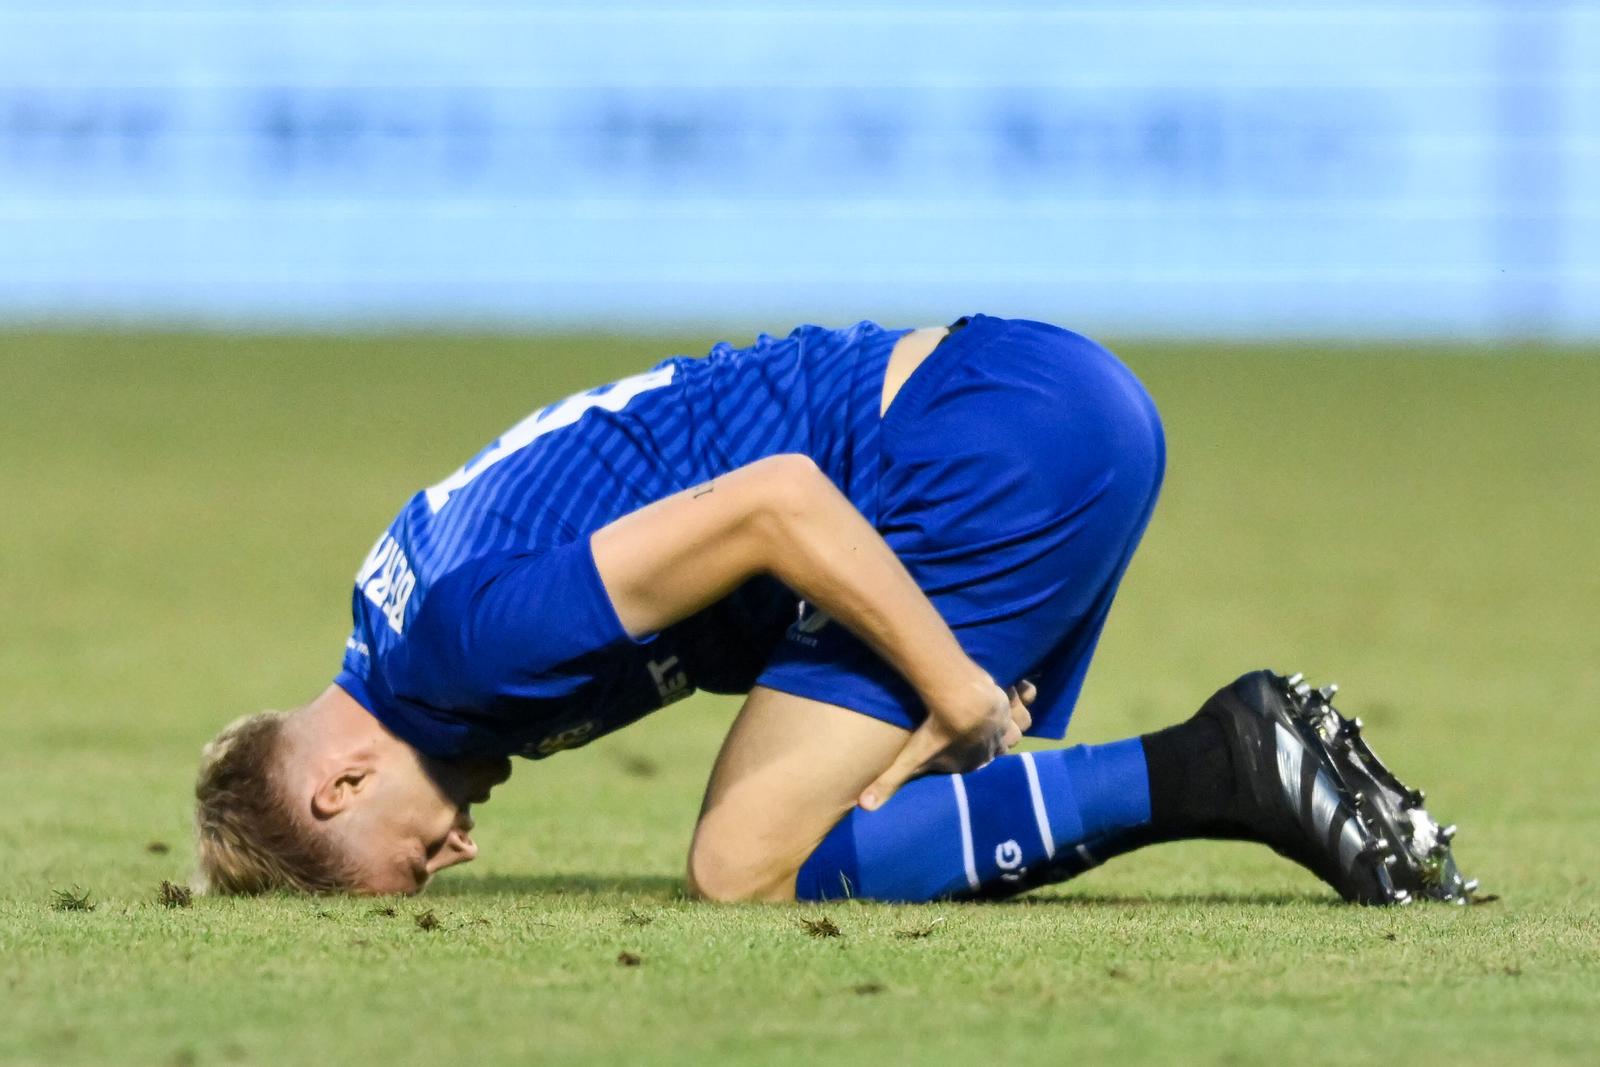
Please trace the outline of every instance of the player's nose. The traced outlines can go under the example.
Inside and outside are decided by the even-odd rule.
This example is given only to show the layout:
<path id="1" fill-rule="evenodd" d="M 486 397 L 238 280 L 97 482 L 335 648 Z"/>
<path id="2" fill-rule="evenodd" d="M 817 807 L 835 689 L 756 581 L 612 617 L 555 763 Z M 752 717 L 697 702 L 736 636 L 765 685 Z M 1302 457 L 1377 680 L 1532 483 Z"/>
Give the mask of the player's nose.
<path id="1" fill-rule="evenodd" d="M 458 858 L 457 862 L 465 863 L 474 859 L 478 852 L 478 847 L 469 834 L 462 832 L 458 837 L 457 850 Z"/>
<path id="2" fill-rule="evenodd" d="M 455 865 L 472 861 L 478 853 L 478 848 L 468 831 L 458 828 L 452 829 L 443 846 L 434 856 L 429 872 L 431 874 Z"/>

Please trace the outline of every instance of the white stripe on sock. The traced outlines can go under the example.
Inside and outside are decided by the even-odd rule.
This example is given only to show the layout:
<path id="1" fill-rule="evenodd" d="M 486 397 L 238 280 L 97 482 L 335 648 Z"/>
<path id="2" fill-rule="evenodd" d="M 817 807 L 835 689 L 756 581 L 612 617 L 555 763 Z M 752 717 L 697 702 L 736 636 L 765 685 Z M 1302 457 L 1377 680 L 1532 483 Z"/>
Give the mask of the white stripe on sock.
<path id="1" fill-rule="evenodd" d="M 962 777 L 958 775 L 950 775 L 958 808 L 965 872 L 969 887 L 974 890 L 980 888 L 975 864 L 974 849 L 968 800 Z"/>
<path id="2" fill-rule="evenodd" d="M 1055 851 L 1053 836 L 1034 759 L 1030 752 L 1025 752 L 1020 755 L 1025 769 L 1038 830 L 1048 859 L 1053 858 Z"/>

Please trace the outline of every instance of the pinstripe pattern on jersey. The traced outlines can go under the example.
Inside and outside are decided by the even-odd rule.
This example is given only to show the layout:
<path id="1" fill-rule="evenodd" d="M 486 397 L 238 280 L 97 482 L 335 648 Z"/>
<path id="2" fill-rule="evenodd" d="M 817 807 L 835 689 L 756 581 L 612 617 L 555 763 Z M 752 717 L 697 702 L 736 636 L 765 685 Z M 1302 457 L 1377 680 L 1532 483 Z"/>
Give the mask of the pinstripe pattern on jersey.
<path id="1" fill-rule="evenodd" d="M 423 585 L 486 553 L 543 549 L 566 543 L 650 502 L 766 456 L 789 451 L 808 454 L 869 518 L 874 504 L 879 395 L 889 349 L 898 334 L 865 322 L 842 331 L 802 326 L 782 340 L 763 334 L 754 345 L 740 349 L 723 342 L 701 359 L 675 357 L 655 369 L 674 368 L 670 381 L 638 393 L 617 411 L 592 406 L 579 417 L 509 453 L 459 489 L 435 513 L 424 491 L 410 501 L 392 528 Z M 615 385 L 592 391 L 600 397 Z"/>
<path id="2" fill-rule="evenodd" d="M 572 543 L 628 512 L 767 456 L 787 452 L 807 454 L 870 520 L 877 514 L 879 411 L 884 373 L 894 343 L 902 333 L 864 322 L 839 331 L 804 325 L 782 339 L 764 335 L 745 348 L 720 343 L 704 358 L 674 357 L 643 375 L 556 402 L 526 418 L 448 477 L 409 500 L 380 542 L 378 562 L 407 567 L 406 599 L 369 598 L 358 588 L 353 598 L 355 629 L 346 650 L 345 671 L 369 689 L 368 700 L 382 704 L 382 693 L 417 692 L 414 678 L 386 676 L 390 665 L 410 662 L 407 625 L 427 601 L 429 589 L 468 564 L 524 554 L 539 555 Z M 657 685 L 641 683 L 671 663 L 674 677 L 688 664 L 694 668 L 686 684 L 748 688 L 763 666 L 768 646 L 746 633 L 759 618 L 763 635 L 780 613 L 793 611 L 792 596 L 775 583 L 755 581 L 720 603 L 635 647 L 621 649 L 583 691 L 590 722 L 584 739 L 600 735 L 658 706 Z M 487 712 L 496 730 L 535 731 L 549 709 L 531 700 L 517 706 L 426 708 L 409 696 L 407 708 L 372 708 L 394 730 L 437 715 L 443 722 Z M 561 603 L 529 604 L 528 611 L 562 611 Z M 388 540 L 399 546 L 400 557 L 389 555 Z M 423 733 L 405 735 L 421 748 Z M 440 679 L 429 679 L 428 691 L 438 691 Z"/>

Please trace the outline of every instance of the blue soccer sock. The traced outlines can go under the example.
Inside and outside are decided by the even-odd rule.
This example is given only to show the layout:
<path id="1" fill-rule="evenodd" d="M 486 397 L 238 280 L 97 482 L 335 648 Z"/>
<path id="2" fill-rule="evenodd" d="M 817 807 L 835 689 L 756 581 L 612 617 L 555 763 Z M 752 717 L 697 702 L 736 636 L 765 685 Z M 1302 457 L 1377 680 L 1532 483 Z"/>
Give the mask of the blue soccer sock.
<path id="1" fill-rule="evenodd" d="M 1112 743 L 1001 757 L 975 773 L 924 777 L 907 784 L 876 812 L 854 809 L 826 837 L 798 871 L 796 899 L 817 901 L 849 897 L 910 902 L 1019 889 L 1068 877 L 1099 861 L 1090 849 L 1096 842 L 1116 840 L 1151 823 L 1151 800 L 1145 753 L 1138 737 Z"/>

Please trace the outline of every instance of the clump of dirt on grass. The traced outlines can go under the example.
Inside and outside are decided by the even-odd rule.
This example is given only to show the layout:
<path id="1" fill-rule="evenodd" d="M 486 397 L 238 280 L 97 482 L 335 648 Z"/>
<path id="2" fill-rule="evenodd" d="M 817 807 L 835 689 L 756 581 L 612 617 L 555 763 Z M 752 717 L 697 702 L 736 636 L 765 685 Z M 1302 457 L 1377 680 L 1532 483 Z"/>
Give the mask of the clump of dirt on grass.
<path id="1" fill-rule="evenodd" d="M 858 984 L 851 990 L 857 995 L 875 995 L 884 992 L 886 988 L 881 982 L 871 981 Z"/>
<path id="2" fill-rule="evenodd" d="M 371 914 L 378 917 L 393 918 L 397 916 L 397 909 L 392 905 L 387 905 L 373 909 Z"/>
<path id="3" fill-rule="evenodd" d="M 414 920 L 417 927 L 421 930 L 431 932 L 440 928 L 442 923 L 431 909 L 417 915 Z"/>
<path id="4" fill-rule="evenodd" d="M 639 954 L 625 950 L 618 953 L 616 961 L 619 965 L 626 967 L 636 967 L 641 965 L 643 961 Z"/>
<path id="5" fill-rule="evenodd" d="M 924 926 L 902 929 L 895 931 L 894 937 L 905 940 L 915 940 L 929 938 L 945 920 L 942 916 Z"/>
<path id="6" fill-rule="evenodd" d="M 58 889 L 53 891 L 53 897 L 52 906 L 54 910 L 74 912 L 92 912 L 96 906 L 89 892 L 76 885 L 66 889 Z"/>
<path id="7" fill-rule="evenodd" d="M 157 902 L 168 908 L 187 908 L 191 906 L 193 899 L 193 891 L 187 886 L 176 884 L 168 880 L 163 880 L 160 884 L 157 895 Z"/>
<path id="8" fill-rule="evenodd" d="M 834 938 L 842 936 L 842 931 L 831 918 L 824 916 L 816 919 L 808 918 L 800 918 L 799 923 L 800 927 L 813 938 Z"/>
<path id="9" fill-rule="evenodd" d="M 145 845 L 145 852 L 156 855 L 166 855 L 171 851 L 171 847 L 167 842 L 156 840 L 152 840 Z"/>
<path id="10" fill-rule="evenodd" d="M 654 920 L 654 916 L 648 915 L 641 913 L 635 909 L 630 908 L 627 914 L 623 917 L 622 921 L 624 925 L 639 927 L 644 927 L 650 925 Z"/>

